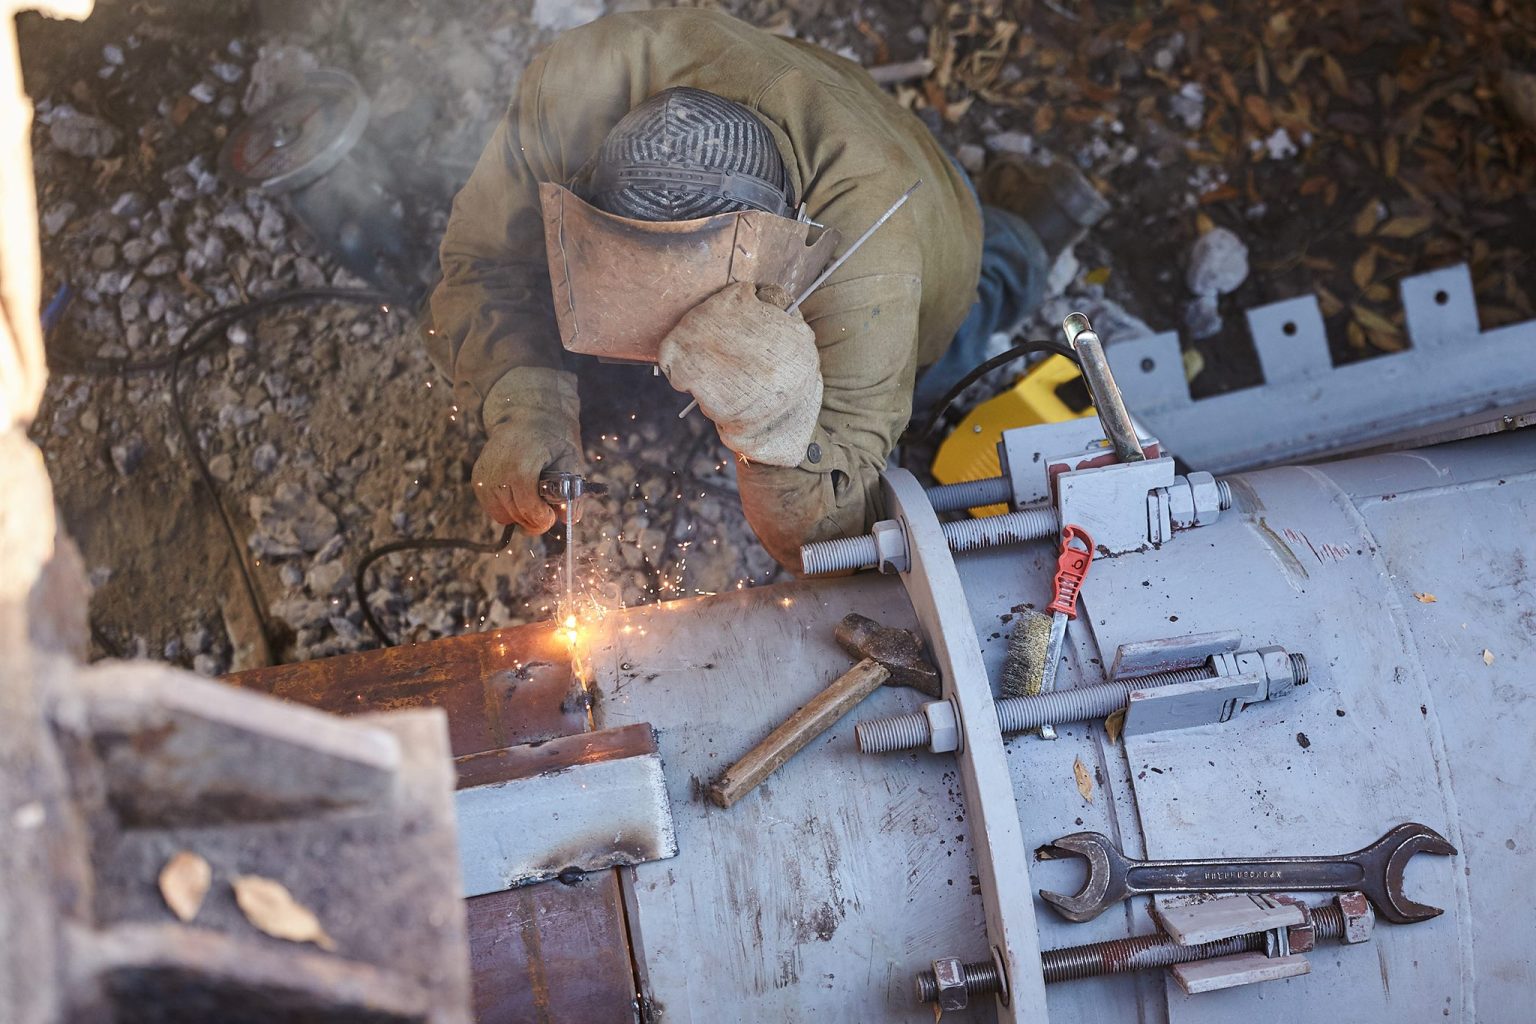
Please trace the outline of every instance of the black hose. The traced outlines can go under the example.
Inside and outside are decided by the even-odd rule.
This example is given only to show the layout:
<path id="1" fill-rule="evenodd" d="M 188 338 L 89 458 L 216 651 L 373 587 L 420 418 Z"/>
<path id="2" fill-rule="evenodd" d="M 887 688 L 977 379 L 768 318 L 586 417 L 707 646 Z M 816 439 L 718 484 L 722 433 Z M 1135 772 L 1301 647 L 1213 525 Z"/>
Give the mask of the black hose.
<path id="1" fill-rule="evenodd" d="M 273 309 L 316 302 L 340 301 L 381 306 L 387 311 L 391 298 L 383 292 L 351 288 L 302 288 L 279 292 L 207 313 L 194 322 L 169 352 L 142 359 L 87 357 L 50 351 L 50 361 L 60 372 L 120 377 L 169 369 L 172 415 L 200 482 L 211 497 L 242 578 L 243 589 L 267 643 L 274 646 L 277 641 L 258 582 L 216 483 L 199 446 L 184 404 L 181 389 L 181 366 L 187 357 L 202 352 L 222 337 L 224 331 L 238 322 Z M 367 602 L 364 575 L 377 559 L 402 550 L 437 549 L 458 549 L 489 553 L 508 546 L 513 528 L 509 525 L 497 542 L 487 543 L 451 538 L 431 538 L 395 541 L 369 550 L 361 560 L 355 573 L 359 603 L 365 622 L 384 646 L 394 645 L 375 618 Z M 93 633 L 104 648 L 113 651 L 103 634 L 93 626 Z"/>
<path id="2" fill-rule="evenodd" d="M 406 539 L 392 542 L 370 549 L 358 563 L 355 573 L 355 589 L 358 602 L 365 622 L 383 647 L 392 647 L 398 645 L 386 633 L 371 611 L 366 588 L 366 575 L 374 562 L 390 554 L 407 550 L 467 550 L 479 553 L 495 553 L 509 546 L 514 529 L 514 525 L 507 525 L 498 540 L 486 543 L 454 538 L 434 538 Z"/>
<path id="3" fill-rule="evenodd" d="M 1077 362 L 1076 352 L 1063 342 L 1039 340 L 1029 340 L 1017 344 L 977 365 L 948 390 L 930 409 L 921 429 L 914 433 L 910 428 L 902 438 L 902 444 L 915 444 L 928 439 L 944 413 L 961 393 L 978 379 L 996 368 L 1022 356 L 1037 352 L 1047 352 L 1061 355 Z"/>

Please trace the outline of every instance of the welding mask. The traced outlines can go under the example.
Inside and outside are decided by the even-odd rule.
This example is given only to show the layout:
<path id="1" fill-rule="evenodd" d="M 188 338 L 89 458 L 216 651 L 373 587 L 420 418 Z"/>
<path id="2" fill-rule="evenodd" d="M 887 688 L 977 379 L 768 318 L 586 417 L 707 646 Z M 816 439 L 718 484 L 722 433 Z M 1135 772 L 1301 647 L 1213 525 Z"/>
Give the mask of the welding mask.
<path id="1" fill-rule="evenodd" d="M 831 260 L 839 238 L 837 232 L 812 223 L 755 211 L 722 214 L 693 220 L 653 222 L 630 219 L 598 210 L 562 186 L 546 183 L 539 185 L 556 319 L 564 349 L 610 361 L 656 362 L 659 345 L 685 313 L 727 285 L 739 281 L 778 285 L 797 297 Z"/>
<path id="2" fill-rule="evenodd" d="M 730 283 L 777 284 L 796 296 L 831 260 L 838 236 L 797 213 L 781 153 L 767 125 L 743 105 L 702 90 L 680 87 L 651 96 L 618 122 L 573 185 L 583 193 L 550 182 L 539 186 L 555 311 L 565 349 L 610 360 L 654 362 L 661 341 L 686 312 Z"/>

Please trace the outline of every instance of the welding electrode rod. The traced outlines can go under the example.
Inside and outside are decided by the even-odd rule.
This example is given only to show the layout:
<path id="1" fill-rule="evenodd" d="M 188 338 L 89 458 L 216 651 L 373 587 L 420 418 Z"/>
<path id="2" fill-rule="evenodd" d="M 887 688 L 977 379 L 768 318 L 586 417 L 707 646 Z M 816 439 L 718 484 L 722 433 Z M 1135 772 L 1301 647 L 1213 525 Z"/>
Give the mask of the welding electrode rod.
<path id="1" fill-rule="evenodd" d="M 786 312 L 795 312 L 806 299 L 840 267 L 885 223 L 899 210 L 923 182 L 920 177 L 857 239 L 836 259 L 818 275 L 786 309 Z M 692 400 L 678 415 L 679 419 L 686 417 L 697 405 L 697 400 Z"/>
<path id="2" fill-rule="evenodd" d="M 1145 456 L 1121 393 L 1115 381 L 1101 341 L 1084 314 L 1074 311 L 1064 319 L 1063 326 L 1069 344 L 1077 354 L 1081 373 L 1087 385 L 1100 421 L 1121 463 L 1145 461 Z"/>
<path id="3" fill-rule="evenodd" d="M 574 506 L 576 498 L 568 495 L 564 506 L 565 520 L 565 588 L 564 592 L 565 606 L 560 612 L 566 617 L 574 614 L 575 597 L 574 544 Z M 566 618 L 562 617 L 561 627 L 566 626 Z"/>
<path id="4" fill-rule="evenodd" d="M 839 268 L 886 222 L 899 210 L 923 182 L 920 177 L 857 239 L 815 279 L 787 309 L 786 312 L 795 312 L 806 299 Z"/>
<path id="5" fill-rule="evenodd" d="M 1266 948 L 1266 932 L 1254 932 L 1194 945 L 1180 945 L 1169 935 L 1160 933 L 1041 951 L 1042 968 L 1046 984 L 1158 968 L 1245 952 L 1263 952 Z M 974 997 L 998 992 L 1001 987 L 995 964 L 989 960 L 962 964 L 967 992 Z M 1330 904 L 1312 908 L 1311 913 L 1317 941 L 1339 941 L 1344 935 L 1343 915 L 1338 906 Z M 935 1002 L 939 995 L 932 969 L 917 974 L 915 989 L 919 1002 Z"/>

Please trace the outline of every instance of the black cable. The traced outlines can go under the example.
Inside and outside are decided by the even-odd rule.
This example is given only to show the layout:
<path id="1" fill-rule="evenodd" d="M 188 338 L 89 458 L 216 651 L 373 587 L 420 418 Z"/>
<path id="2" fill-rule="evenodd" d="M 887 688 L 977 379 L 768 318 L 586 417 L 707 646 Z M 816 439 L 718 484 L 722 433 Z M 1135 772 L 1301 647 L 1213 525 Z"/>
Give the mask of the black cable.
<path id="1" fill-rule="evenodd" d="M 259 625 L 265 642 L 274 646 L 276 638 L 252 568 L 246 561 L 246 553 L 193 431 L 180 392 L 181 366 L 187 356 L 203 351 L 220 338 L 229 327 L 242 320 L 271 309 L 323 301 L 344 301 L 380 305 L 386 309 L 390 298 L 382 292 L 352 288 L 302 288 L 280 292 L 212 311 L 196 320 L 168 353 L 142 360 L 87 357 L 57 359 L 58 352 L 50 353 L 50 362 L 64 373 L 81 373 L 99 376 L 123 376 L 169 368 L 172 414 L 199 479 L 213 501 L 240 573 L 245 594 Z"/>
<path id="2" fill-rule="evenodd" d="M 407 550 L 467 550 L 479 553 L 494 553 L 505 549 L 509 546 L 514 529 L 514 525 L 507 525 L 497 541 L 486 543 L 454 538 L 428 538 L 399 540 L 370 549 L 358 563 L 355 572 L 355 589 L 358 602 L 365 622 L 383 647 L 394 647 L 398 644 L 389 637 L 375 617 L 369 605 L 366 586 L 367 573 L 375 561 L 390 554 Z"/>
<path id="3" fill-rule="evenodd" d="M 930 409 L 927 418 L 920 431 L 914 433 L 909 429 L 902 438 L 902 443 L 908 445 L 924 441 L 929 438 L 943 414 L 961 393 L 983 375 L 1021 356 L 1036 352 L 1048 352 L 1064 356 L 1077 363 L 1076 352 L 1063 342 L 1039 340 L 1028 340 L 1015 345 L 977 365 L 948 390 Z"/>
<path id="4" fill-rule="evenodd" d="M 180 391 L 181 367 L 186 358 L 210 347 L 235 323 L 275 308 L 327 301 L 339 301 L 379 305 L 387 311 L 391 298 L 386 293 L 365 289 L 329 287 L 291 289 L 212 311 L 195 320 L 181 340 L 167 353 L 139 360 L 69 355 L 60 360 L 56 349 L 50 360 L 62 372 L 106 376 L 121 376 L 170 369 L 170 400 L 174 419 L 200 481 L 212 499 L 241 573 L 244 592 L 268 645 L 277 641 L 252 567 L 247 563 L 245 547 L 240 543 L 233 522 L 195 436 Z M 375 617 L 368 603 L 365 585 L 366 573 L 378 559 L 403 550 L 448 549 L 492 553 L 508 547 L 514 527 L 508 525 L 497 542 L 486 543 L 454 538 L 429 538 L 394 541 L 368 550 L 359 562 L 355 572 L 357 600 L 365 622 L 383 646 L 395 646 Z M 109 650 L 105 635 L 92 626 L 99 643 Z"/>

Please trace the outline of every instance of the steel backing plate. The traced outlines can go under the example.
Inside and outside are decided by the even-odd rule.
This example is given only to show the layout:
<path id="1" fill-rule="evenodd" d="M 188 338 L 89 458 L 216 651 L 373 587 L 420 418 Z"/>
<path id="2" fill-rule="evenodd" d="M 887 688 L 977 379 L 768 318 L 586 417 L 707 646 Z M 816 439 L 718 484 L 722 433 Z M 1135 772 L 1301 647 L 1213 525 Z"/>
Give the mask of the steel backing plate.
<path id="1" fill-rule="evenodd" d="M 301 83 L 238 127 L 229 137 L 221 153 L 220 164 L 225 177 L 234 184 L 281 193 L 307 186 L 334 168 L 361 138 L 369 117 L 369 102 L 359 83 L 349 73 L 334 69 L 321 69 L 307 73 Z"/>

